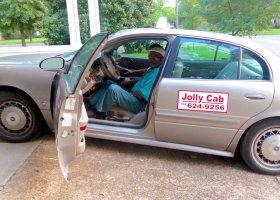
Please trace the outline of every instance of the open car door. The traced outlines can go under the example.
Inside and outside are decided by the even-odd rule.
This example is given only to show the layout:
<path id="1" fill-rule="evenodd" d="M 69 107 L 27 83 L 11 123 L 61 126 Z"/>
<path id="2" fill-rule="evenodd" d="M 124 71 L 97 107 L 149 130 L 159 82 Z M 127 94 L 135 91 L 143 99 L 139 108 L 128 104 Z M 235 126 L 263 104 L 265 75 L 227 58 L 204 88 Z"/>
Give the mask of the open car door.
<path id="1" fill-rule="evenodd" d="M 83 152 L 85 148 L 85 143 L 84 134 L 86 127 L 88 118 L 84 106 L 82 93 L 83 81 L 98 55 L 105 45 L 108 39 L 108 33 L 101 33 L 94 36 L 84 44 L 74 57 L 68 67 L 63 71 L 58 72 L 56 76 L 55 87 L 55 95 L 53 105 L 53 110 L 56 140 L 59 162 L 64 177 L 68 182 L 69 178 L 69 163 L 75 159 L 77 155 Z M 54 61 L 60 58 L 52 58 L 55 60 L 44 60 L 47 62 L 42 61 L 41 68 L 46 69 L 48 65 L 50 69 L 53 69 Z"/>

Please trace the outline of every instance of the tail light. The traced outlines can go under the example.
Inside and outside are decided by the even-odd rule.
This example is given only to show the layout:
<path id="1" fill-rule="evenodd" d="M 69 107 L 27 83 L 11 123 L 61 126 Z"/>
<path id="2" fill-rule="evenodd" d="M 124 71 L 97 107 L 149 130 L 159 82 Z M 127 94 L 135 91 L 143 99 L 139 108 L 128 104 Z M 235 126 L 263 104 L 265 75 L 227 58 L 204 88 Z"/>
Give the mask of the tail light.
<path id="1" fill-rule="evenodd" d="M 80 127 L 80 131 L 83 131 L 87 129 L 87 125 L 84 125 Z"/>

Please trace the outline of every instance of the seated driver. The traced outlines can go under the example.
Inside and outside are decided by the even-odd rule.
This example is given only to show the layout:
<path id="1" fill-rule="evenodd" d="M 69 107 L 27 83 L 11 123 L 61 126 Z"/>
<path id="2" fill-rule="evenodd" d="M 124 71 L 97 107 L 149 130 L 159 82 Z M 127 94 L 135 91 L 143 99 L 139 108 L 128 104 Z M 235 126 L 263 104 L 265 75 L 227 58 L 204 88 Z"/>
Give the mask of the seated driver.
<path id="1" fill-rule="evenodd" d="M 106 81 L 95 93 L 90 96 L 89 101 L 90 105 L 94 107 L 93 111 L 95 118 L 104 119 L 104 112 L 108 111 L 114 105 L 120 106 L 126 110 L 136 114 L 142 110 L 149 97 L 154 83 L 158 74 L 159 70 L 159 66 L 163 59 L 165 52 L 162 47 L 154 47 L 149 50 L 148 61 L 148 70 L 144 74 L 139 81 L 137 81 L 130 91 L 123 88 L 111 80 Z"/>

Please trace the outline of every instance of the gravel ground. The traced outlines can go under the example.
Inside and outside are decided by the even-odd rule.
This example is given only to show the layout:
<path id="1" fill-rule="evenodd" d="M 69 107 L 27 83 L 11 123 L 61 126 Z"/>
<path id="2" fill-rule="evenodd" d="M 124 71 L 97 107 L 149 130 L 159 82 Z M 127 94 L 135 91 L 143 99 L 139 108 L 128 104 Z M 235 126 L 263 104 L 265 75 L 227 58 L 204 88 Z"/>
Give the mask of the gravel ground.
<path id="1" fill-rule="evenodd" d="M 58 164 L 53 136 L 50 134 L 45 137 L 43 141 L 30 157 L 12 178 L 4 188 L 0 188 L 0 199 L 18 199 L 22 200 L 37 199 L 127 199 L 139 200 L 154 199 L 228 199 L 244 199 L 248 200 L 253 199 L 280 199 L 280 185 L 278 177 L 261 175 L 251 172 L 240 159 L 234 158 L 227 158 L 159 148 L 93 139 L 87 139 L 87 148 L 85 153 L 77 158 L 71 165 L 71 170 L 72 180 L 68 183 L 65 182 L 60 172 Z"/>

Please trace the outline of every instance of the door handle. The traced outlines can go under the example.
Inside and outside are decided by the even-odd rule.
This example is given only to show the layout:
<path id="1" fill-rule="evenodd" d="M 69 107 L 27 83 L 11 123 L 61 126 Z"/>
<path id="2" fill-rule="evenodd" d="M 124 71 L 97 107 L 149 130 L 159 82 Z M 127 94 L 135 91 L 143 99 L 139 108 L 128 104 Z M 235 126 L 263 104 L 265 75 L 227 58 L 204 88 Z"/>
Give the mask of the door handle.
<path id="1" fill-rule="evenodd" d="M 245 96 L 247 99 L 254 100 L 264 100 L 265 98 L 265 96 L 261 94 L 245 94 Z"/>

